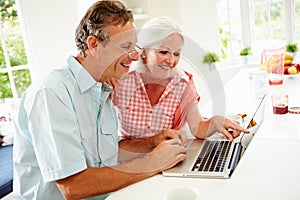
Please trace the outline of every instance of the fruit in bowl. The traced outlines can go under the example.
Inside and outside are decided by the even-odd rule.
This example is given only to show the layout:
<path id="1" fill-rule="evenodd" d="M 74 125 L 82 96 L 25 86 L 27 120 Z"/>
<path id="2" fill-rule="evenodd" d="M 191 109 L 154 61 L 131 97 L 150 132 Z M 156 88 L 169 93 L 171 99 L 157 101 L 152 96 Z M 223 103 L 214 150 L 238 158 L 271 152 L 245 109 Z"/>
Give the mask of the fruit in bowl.
<path id="1" fill-rule="evenodd" d="M 288 52 L 286 52 L 284 56 L 284 64 L 287 65 L 291 64 L 293 62 L 294 58 L 293 54 Z"/>
<path id="2" fill-rule="evenodd" d="M 291 65 L 285 66 L 284 67 L 284 74 L 289 75 L 294 75 L 299 73 L 300 71 L 300 64 L 296 64 L 292 63 Z"/>
<path id="3" fill-rule="evenodd" d="M 296 67 L 294 66 L 292 66 L 287 69 L 288 74 L 297 74 L 298 72 Z"/>
<path id="4" fill-rule="evenodd" d="M 293 65 L 297 68 L 298 74 L 300 71 L 300 63 L 296 64 L 291 64 Z"/>

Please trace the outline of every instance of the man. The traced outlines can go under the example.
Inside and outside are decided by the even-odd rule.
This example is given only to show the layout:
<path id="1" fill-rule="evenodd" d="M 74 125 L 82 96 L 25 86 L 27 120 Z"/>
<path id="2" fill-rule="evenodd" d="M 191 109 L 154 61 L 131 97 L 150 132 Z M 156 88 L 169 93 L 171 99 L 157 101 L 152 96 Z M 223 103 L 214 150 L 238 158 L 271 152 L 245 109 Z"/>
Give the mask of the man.
<path id="1" fill-rule="evenodd" d="M 169 130 L 154 137 L 144 139 L 124 140 L 118 142 L 123 151 L 119 151 L 118 146 L 116 115 L 109 96 L 112 88 L 107 82 L 113 79 L 118 79 L 128 71 L 132 61 L 138 60 L 138 53 L 135 49 L 136 35 L 131 11 L 127 10 L 122 3 L 115 1 L 100 1 L 92 5 L 83 18 L 76 30 L 76 44 L 80 53 L 77 57 L 70 56 L 67 61 L 67 66 L 53 71 L 41 84 L 30 86 L 21 100 L 18 118 L 16 124 L 16 131 L 14 148 L 14 199 L 78 199 L 93 197 L 97 199 L 104 199 L 110 191 L 114 191 L 141 180 L 154 175 L 176 164 L 184 159 L 186 151 L 184 147 L 185 135 L 174 130 Z M 117 165 L 118 156 L 122 164 Z M 125 162 L 121 155 L 126 155 Z"/>

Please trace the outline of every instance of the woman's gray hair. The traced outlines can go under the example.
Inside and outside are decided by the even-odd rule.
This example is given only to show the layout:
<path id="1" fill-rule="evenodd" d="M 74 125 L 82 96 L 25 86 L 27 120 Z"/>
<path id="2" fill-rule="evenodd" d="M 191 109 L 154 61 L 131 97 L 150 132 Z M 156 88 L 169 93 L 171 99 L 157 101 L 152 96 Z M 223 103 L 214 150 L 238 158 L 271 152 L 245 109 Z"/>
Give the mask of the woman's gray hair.
<path id="1" fill-rule="evenodd" d="M 173 19 L 169 17 L 165 16 L 161 16 L 159 17 L 153 18 L 148 21 L 143 25 L 138 34 L 138 40 L 137 44 L 140 48 L 145 49 L 153 48 L 155 49 L 160 47 L 164 40 L 170 36 L 171 35 L 175 33 L 181 36 L 183 42 L 184 42 L 184 38 L 180 28 L 177 22 Z M 140 73 L 144 73 L 146 70 L 145 64 L 144 66 L 142 59 L 140 59 L 135 63 L 133 64 L 130 70 L 131 71 L 135 70 L 136 71 Z M 180 68 L 176 67 L 171 70 L 170 78 L 176 75 L 180 69 Z"/>
<path id="2" fill-rule="evenodd" d="M 180 35 L 181 37 L 184 42 L 184 38 L 181 32 L 181 30 L 177 22 L 173 19 L 169 17 L 165 16 L 161 16 L 149 20 L 143 25 L 138 34 L 138 41 L 137 45 L 142 48 L 158 48 L 162 45 L 161 44 L 166 38 L 172 34 L 176 33 Z"/>

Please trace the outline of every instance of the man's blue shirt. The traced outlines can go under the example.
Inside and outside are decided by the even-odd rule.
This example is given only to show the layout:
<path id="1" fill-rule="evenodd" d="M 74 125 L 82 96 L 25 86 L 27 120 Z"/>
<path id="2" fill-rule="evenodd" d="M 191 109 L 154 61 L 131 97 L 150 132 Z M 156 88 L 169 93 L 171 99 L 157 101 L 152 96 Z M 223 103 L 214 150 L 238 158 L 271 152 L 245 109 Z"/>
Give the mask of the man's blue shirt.
<path id="1" fill-rule="evenodd" d="M 112 88 L 108 84 L 96 82 L 92 77 L 77 61 L 74 57 L 70 56 L 67 61 L 67 67 L 56 69 L 40 84 L 32 84 L 25 93 L 21 101 L 17 120 L 16 121 L 16 132 L 14 144 L 14 195 L 15 199 L 64 199 L 56 185 L 55 180 L 59 180 L 77 173 L 89 167 L 113 166 L 117 164 L 118 149 L 117 126 L 117 121 L 115 111 L 109 97 Z M 98 199 L 102 199 L 101 195 Z"/>

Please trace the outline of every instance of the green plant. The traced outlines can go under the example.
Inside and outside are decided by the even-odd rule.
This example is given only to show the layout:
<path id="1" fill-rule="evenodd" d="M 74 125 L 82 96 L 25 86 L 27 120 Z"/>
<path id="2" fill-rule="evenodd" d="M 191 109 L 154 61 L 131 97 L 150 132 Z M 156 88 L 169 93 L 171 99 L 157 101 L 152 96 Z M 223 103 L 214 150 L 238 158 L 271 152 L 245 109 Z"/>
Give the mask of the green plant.
<path id="1" fill-rule="evenodd" d="M 296 52 L 298 51 L 298 47 L 297 43 L 290 43 L 286 44 L 286 52 L 293 52 L 291 53 Z"/>
<path id="2" fill-rule="evenodd" d="M 225 31 L 221 28 L 219 28 L 220 37 L 221 45 L 221 55 L 222 59 L 226 59 L 228 55 L 228 43 L 230 39 L 230 35 L 228 31 Z"/>
<path id="3" fill-rule="evenodd" d="M 240 56 L 244 56 L 252 54 L 251 53 L 251 47 L 244 47 L 240 52 Z"/>
<path id="4" fill-rule="evenodd" d="M 215 53 L 213 52 L 208 52 L 204 55 L 202 63 L 203 61 L 204 65 L 205 63 L 210 64 L 215 62 L 219 62 L 220 60 L 219 56 Z"/>

